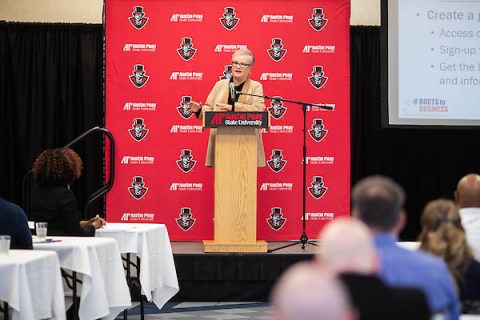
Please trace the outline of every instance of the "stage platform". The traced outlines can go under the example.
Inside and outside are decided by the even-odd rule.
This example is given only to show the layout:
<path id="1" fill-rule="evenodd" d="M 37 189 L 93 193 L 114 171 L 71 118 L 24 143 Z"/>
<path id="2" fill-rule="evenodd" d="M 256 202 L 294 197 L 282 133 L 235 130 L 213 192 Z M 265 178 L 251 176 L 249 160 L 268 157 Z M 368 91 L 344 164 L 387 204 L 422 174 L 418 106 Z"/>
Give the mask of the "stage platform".
<path id="1" fill-rule="evenodd" d="M 273 285 L 283 271 L 291 265 L 299 261 L 312 259 L 317 247 L 307 243 L 303 251 L 300 243 L 280 250 L 274 250 L 294 242 L 268 242 L 268 249 L 274 251 L 266 253 L 203 253 L 203 242 L 171 242 L 180 289 L 179 293 L 171 301 L 176 301 L 268 301 L 269 294 Z"/>

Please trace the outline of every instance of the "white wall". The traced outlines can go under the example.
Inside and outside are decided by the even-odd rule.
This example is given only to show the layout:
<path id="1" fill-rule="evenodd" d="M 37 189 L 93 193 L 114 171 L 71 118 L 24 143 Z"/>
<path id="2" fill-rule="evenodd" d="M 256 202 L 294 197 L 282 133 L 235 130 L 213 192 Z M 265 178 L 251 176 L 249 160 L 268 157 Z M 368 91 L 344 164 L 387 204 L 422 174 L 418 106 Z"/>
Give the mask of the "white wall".
<path id="1" fill-rule="evenodd" d="M 0 0 L 0 20 L 23 22 L 54 22 L 77 23 L 92 23 L 101 24 L 102 20 L 103 0 Z M 380 0 L 351 0 L 351 25 L 380 25 Z"/>

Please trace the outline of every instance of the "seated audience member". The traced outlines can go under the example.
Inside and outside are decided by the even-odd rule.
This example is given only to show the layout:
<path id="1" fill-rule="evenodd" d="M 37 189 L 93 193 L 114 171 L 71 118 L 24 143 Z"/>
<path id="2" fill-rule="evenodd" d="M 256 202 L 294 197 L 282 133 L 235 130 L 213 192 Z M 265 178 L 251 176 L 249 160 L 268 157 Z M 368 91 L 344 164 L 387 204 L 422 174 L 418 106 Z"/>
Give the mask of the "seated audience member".
<path id="1" fill-rule="evenodd" d="M 275 285 L 273 289 L 271 298 L 272 308 L 271 320 L 352 320 L 356 319 L 355 314 L 348 299 L 348 295 L 340 282 L 329 274 L 323 274 L 314 269 L 310 262 L 300 262 L 288 268 Z"/>
<path id="2" fill-rule="evenodd" d="M 37 222 L 47 222 L 48 235 L 67 236 L 94 236 L 95 230 L 105 225 L 105 220 L 97 216 L 89 220 L 85 220 L 81 221 L 81 215 L 74 195 L 70 188 L 70 184 L 80 177 L 82 168 L 82 161 L 78 154 L 69 148 L 59 148 L 47 150 L 41 153 L 34 163 L 32 168 L 35 184 L 31 193 L 30 203 L 31 219 Z"/>
<path id="3" fill-rule="evenodd" d="M 441 313 L 445 315 L 447 319 L 458 319 L 460 314 L 460 305 L 453 279 L 444 261 L 426 252 L 403 249 L 396 244 L 398 236 L 406 221 L 406 214 L 403 209 L 405 197 L 403 189 L 391 179 L 381 176 L 372 176 L 361 180 L 354 187 L 352 191 L 352 214 L 366 224 L 374 234 L 374 241 L 380 260 L 380 269 L 378 274 L 388 285 L 395 286 L 419 288 L 426 294 L 431 314 Z"/>
<path id="4" fill-rule="evenodd" d="M 459 210 L 461 219 L 467 238 L 468 243 L 472 247 L 475 258 L 480 261 L 480 175 L 471 173 L 465 176 L 459 180 L 456 191 L 454 193 L 455 201 L 460 210 Z"/>
<path id="5" fill-rule="evenodd" d="M 430 314 L 427 299 L 420 289 L 388 287 L 375 273 L 379 267 L 378 258 L 370 231 L 363 223 L 355 219 L 340 218 L 329 223 L 319 235 L 320 246 L 315 259 L 315 264 L 320 272 L 327 270 L 336 274 L 348 289 L 352 303 L 358 312 L 360 320 L 405 320 L 430 320 Z"/>
<path id="6" fill-rule="evenodd" d="M 0 197 L 0 235 L 10 235 L 10 249 L 32 249 L 32 239 L 30 230 L 28 226 L 27 217 L 24 211 L 18 206 Z"/>
<path id="7" fill-rule="evenodd" d="M 473 303 L 480 300 L 480 263 L 474 260 L 471 249 L 467 243 L 465 234 L 457 208 L 453 201 L 442 199 L 429 202 L 424 209 L 421 219 L 422 230 L 419 237 L 420 249 L 431 253 L 444 259 L 451 273 L 456 281 L 457 287 L 460 293 L 460 299 L 462 303 L 462 312 L 467 313 L 472 312 L 471 308 L 479 303 Z"/>

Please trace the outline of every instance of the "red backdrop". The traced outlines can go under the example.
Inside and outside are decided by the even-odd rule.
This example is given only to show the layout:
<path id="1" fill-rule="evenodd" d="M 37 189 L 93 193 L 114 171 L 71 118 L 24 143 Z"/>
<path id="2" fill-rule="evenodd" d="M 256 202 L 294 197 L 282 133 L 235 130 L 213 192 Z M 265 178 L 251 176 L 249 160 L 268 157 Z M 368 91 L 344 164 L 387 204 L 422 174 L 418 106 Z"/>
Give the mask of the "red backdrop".
<path id="1" fill-rule="evenodd" d="M 333 112 L 311 107 L 307 111 L 307 195 L 306 202 L 307 236 L 314 239 L 325 222 L 349 214 L 350 160 L 349 92 L 350 84 L 349 61 L 349 34 L 350 0 L 315 1 L 311 0 L 273 1 L 264 0 L 220 1 L 106 0 L 106 126 L 116 138 L 116 161 L 115 184 L 107 196 L 107 221 L 152 222 L 166 224 L 172 240 L 204 240 L 213 238 L 213 169 L 204 167 L 208 132 L 203 132 L 199 119 L 183 112 L 182 104 L 191 100 L 204 101 L 216 81 L 228 74 L 232 52 L 244 45 L 254 52 L 256 59 L 251 78 L 262 83 L 266 95 L 333 106 Z M 302 171 L 303 117 L 300 105 L 265 100 L 272 117 L 272 126 L 263 135 L 267 166 L 258 170 L 257 234 L 261 240 L 298 240 L 302 231 Z"/>

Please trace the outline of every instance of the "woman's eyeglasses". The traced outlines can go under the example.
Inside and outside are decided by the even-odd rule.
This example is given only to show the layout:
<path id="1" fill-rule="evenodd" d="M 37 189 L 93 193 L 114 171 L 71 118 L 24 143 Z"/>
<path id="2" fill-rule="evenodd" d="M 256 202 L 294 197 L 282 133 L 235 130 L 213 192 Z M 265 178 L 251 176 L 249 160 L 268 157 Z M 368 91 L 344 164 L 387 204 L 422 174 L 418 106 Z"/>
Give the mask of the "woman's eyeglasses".
<path id="1" fill-rule="evenodd" d="M 239 68 L 243 68 L 251 66 L 251 64 L 236 62 L 238 61 L 232 61 L 232 65 Z"/>

